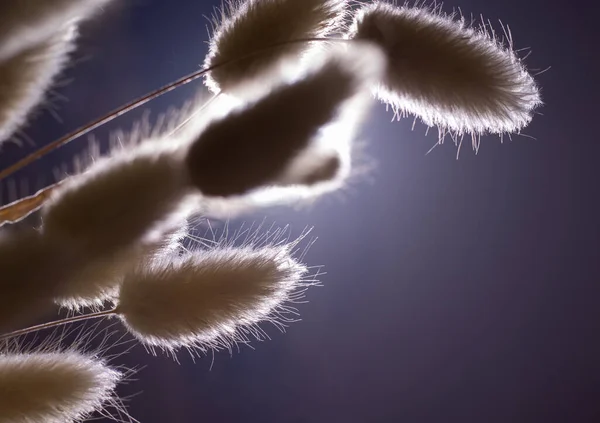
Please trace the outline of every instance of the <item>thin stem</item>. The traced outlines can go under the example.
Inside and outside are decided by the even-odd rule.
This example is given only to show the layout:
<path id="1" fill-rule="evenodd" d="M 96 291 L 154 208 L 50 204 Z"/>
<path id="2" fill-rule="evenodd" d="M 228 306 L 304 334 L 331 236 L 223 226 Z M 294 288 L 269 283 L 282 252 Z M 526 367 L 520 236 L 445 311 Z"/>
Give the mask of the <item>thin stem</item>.
<path id="1" fill-rule="evenodd" d="M 117 308 L 114 308 L 98 312 L 80 315 L 66 318 L 41 324 L 10 332 L 0 336 L 0 341 L 41 330 L 55 327 L 90 319 L 94 319 L 117 314 Z"/>
<path id="2" fill-rule="evenodd" d="M 13 174 L 24 167 L 54 150 L 78 138 L 124 114 L 160 96 L 197 79 L 211 71 L 226 65 L 239 61 L 244 60 L 255 55 L 263 53 L 272 49 L 279 48 L 290 44 L 316 42 L 348 42 L 354 40 L 333 38 L 315 38 L 317 37 L 292 40 L 276 43 L 234 59 L 231 59 L 204 69 L 194 72 L 183 77 L 124 105 L 60 138 L 37 150 L 8 168 L 0 171 L 0 181 Z"/>

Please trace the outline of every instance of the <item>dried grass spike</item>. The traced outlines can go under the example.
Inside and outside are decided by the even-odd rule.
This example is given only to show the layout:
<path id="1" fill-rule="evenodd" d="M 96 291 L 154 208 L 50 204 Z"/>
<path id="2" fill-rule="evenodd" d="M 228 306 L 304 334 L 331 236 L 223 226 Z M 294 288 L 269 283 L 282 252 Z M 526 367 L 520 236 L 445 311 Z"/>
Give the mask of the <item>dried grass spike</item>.
<path id="1" fill-rule="evenodd" d="M 183 171 L 179 153 L 167 145 L 149 143 L 129 152 L 123 152 L 114 157 L 99 161 L 89 170 L 81 175 L 73 177 L 53 193 L 52 197 L 44 206 L 42 210 L 44 235 L 80 248 L 87 254 L 94 256 L 110 254 L 138 243 L 151 231 L 178 212 L 188 191 L 187 180 Z"/>
<path id="2" fill-rule="evenodd" d="M 309 147 L 324 126 L 336 119 L 345 103 L 364 89 L 364 81 L 368 80 L 379 56 L 368 47 L 358 46 L 343 53 L 334 54 L 323 64 L 295 83 L 279 87 L 256 102 L 240 110 L 234 111 L 225 117 L 210 124 L 200 135 L 190 149 L 186 162 L 192 182 L 205 196 L 224 197 L 243 194 L 266 185 L 278 185 L 277 179 L 298 156 Z M 371 65 L 362 70 L 355 65 L 358 53 L 375 60 Z"/>
<path id="3" fill-rule="evenodd" d="M 532 111 L 541 103 L 538 89 L 535 82 L 513 50 L 511 40 L 505 46 L 484 29 L 469 27 L 463 19 L 458 20 L 452 15 L 446 15 L 437 8 L 399 7 L 383 2 L 376 2 L 359 9 L 348 37 L 356 39 L 372 41 L 384 49 L 388 62 L 384 80 L 377 91 L 377 96 L 384 102 L 392 106 L 397 115 L 412 114 L 418 116 L 427 125 L 441 127 L 442 131 L 449 131 L 458 135 L 515 132 L 525 127 L 532 118 Z"/>
<path id="4" fill-rule="evenodd" d="M 0 5 L 0 63 L 37 45 L 44 43 L 58 31 L 65 30 L 75 21 L 90 17 L 110 0 L 1 0 Z"/>
<path id="5" fill-rule="evenodd" d="M 60 423 L 77 422 L 102 409 L 104 403 L 110 400 L 121 377 L 120 373 L 107 367 L 104 363 L 87 356 L 73 352 L 63 353 L 43 353 L 0 355 L 0 423 Z"/>
<path id="6" fill-rule="evenodd" d="M 282 58 L 288 56 L 297 56 L 311 46 L 307 43 L 288 43 L 295 40 L 320 37 L 342 30 L 347 6 L 347 0 L 248 0 L 244 1 L 232 0 L 229 6 L 229 11 L 223 11 L 221 19 L 210 42 L 209 51 L 204 63 L 206 68 L 218 64 L 233 62 L 212 71 L 206 78 L 206 84 L 213 92 L 227 91 L 239 84 L 249 80 L 274 65 Z M 273 49 L 265 49 L 274 45 L 281 46 Z M 246 57 L 251 53 L 260 52 L 262 53 Z"/>
<path id="7" fill-rule="evenodd" d="M 31 110 L 42 101 L 47 90 L 57 75 L 63 68 L 73 47 L 73 41 L 75 37 L 75 27 L 70 27 L 55 34 L 36 45 L 29 48 L 10 58 L 0 62 L 0 144 L 12 136 L 16 130 L 25 123 L 27 117 Z"/>
<path id="8" fill-rule="evenodd" d="M 148 267 L 139 269 L 126 277 L 122 285 L 117 311 L 131 332 L 147 346 L 171 350 L 181 347 L 197 348 L 202 351 L 235 341 L 240 328 L 254 325 L 261 321 L 270 319 L 290 297 L 294 291 L 302 287 L 302 278 L 308 270 L 290 255 L 289 246 L 281 245 L 259 248 L 246 248 L 220 247 L 207 251 L 199 251 L 174 260 L 160 260 Z"/>

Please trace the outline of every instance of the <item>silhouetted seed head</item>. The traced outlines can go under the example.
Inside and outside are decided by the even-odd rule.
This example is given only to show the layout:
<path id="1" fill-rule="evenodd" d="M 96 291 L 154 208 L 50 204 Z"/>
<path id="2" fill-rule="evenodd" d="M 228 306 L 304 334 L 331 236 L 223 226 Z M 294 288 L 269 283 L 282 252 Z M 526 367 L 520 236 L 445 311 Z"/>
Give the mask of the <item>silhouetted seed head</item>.
<path id="1" fill-rule="evenodd" d="M 0 5 L 0 62 L 35 46 L 44 43 L 58 31 L 64 30 L 75 21 L 88 18 L 103 7 L 110 0 L 46 0 L 42 1 L 36 0 L 1 0 Z"/>
<path id="2" fill-rule="evenodd" d="M 70 272 L 61 282 L 57 295 L 53 299 L 60 306 L 75 310 L 85 307 L 98 308 L 116 299 L 124 275 L 147 262 L 166 255 L 170 255 L 179 249 L 181 241 L 187 233 L 187 225 L 182 220 L 177 220 L 178 225 L 162 228 L 163 232 L 152 234 L 150 239 L 146 239 L 130 247 L 105 255 L 94 256 L 85 253 L 81 254 L 74 250 L 68 252 Z M 69 245 L 63 245 L 63 251 L 69 247 Z"/>
<path id="3" fill-rule="evenodd" d="M 61 281 L 68 273 L 68 264 L 53 245 L 50 245 L 35 229 L 10 231 L 3 229 L 0 232 L 0 333 L 31 323 L 53 308 L 52 299 Z"/>
<path id="4" fill-rule="evenodd" d="M 105 402 L 110 399 L 121 377 L 119 373 L 107 367 L 101 362 L 81 354 L 69 352 L 67 353 L 44 353 L 0 355 L 0 423 L 67 423 L 79 421 L 94 412 L 100 410 Z"/>
<path id="5" fill-rule="evenodd" d="M 146 345 L 171 350 L 180 347 L 198 348 L 204 350 L 234 341 L 238 330 L 272 318 L 274 313 L 302 286 L 302 278 L 308 270 L 292 257 L 287 245 L 258 248 L 245 247 L 239 248 L 229 247 L 197 252 L 172 260 L 159 260 L 126 276 L 122 285 L 119 298 L 118 311 L 122 319 L 131 332 Z"/>
<path id="6" fill-rule="evenodd" d="M 294 40 L 321 37 L 340 31 L 343 27 L 347 4 L 347 0 L 248 0 L 244 1 L 232 0 L 229 4 L 228 11 L 223 10 L 222 15 L 209 45 L 209 52 L 204 62 L 205 68 L 219 64 L 232 62 L 213 71 L 207 75 L 206 84 L 212 91 L 217 92 L 223 90 L 227 91 L 239 84 L 249 80 L 277 64 L 280 59 L 287 56 L 297 56 L 311 46 L 307 43 L 292 43 L 280 45 Z M 274 45 L 282 46 L 272 49 L 267 48 Z M 262 52 L 248 57 L 249 53 L 258 52 Z"/>
<path id="7" fill-rule="evenodd" d="M 333 54 L 329 60 L 303 78 L 291 84 L 277 88 L 259 100 L 240 110 L 233 111 L 223 118 L 208 125 L 189 150 L 186 163 L 193 184 L 206 196 L 223 197 L 243 194 L 266 185 L 278 185 L 278 178 L 299 155 L 309 147 L 323 128 L 338 117 L 344 103 L 365 90 L 363 80 L 372 75 L 367 71 L 361 72 L 353 63 L 359 52 L 377 61 L 379 57 L 372 49 L 362 46 L 349 49 L 345 54 Z"/>
<path id="8" fill-rule="evenodd" d="M 189 189 L 179 153 L 175 150 L 171 151 L 161 144 L 153 145 L 149 144 L 98 162 L 88 171 L 80 175 L 73 177 L 54 192 L 52 197 L 44 206 L 42 210 L 44 235 L 52 238 L 61 243 L 68 243 L 94 258 L 111 254 L 124 248 L 129 248 L 142 240 L 144 236 L 178 212 Z"/>
<path id="9" fill-rule="evenodd" d="M 384 48 L 388 61 L 385 77 L 377 91 L 377 96 L 384 102 L 392 106 L 398 115 L 413 114 L 421 118 L 428 126 L 439 126 L 444 131 L 449 131 L 459 135 L 466 134 L 500 133 L 519 131 L 531 121 L 533 109 L 540 104 L 540 96 L 536 84 L 512 49 L 512 40 L 506 47 L 484 29 L 470 28 L 463 19 L 458 20 L 437 10 L 423 8 L 399 7 L 383 2 L 377 2 L 360 9 L 347 37 L 371 41 Z"/>
<path id="10" fill-rule="evenodd" d="M 75 35 L 74 26 L 63 30 L 59 33 L 45 39 L 41 43 L 24 50 L 18 54 L 5 60 L 0 60 L 0 144 L 8 138 L 25 122 L 30 111 L 42 101 L 47 90 L 56 76 L 63 68 L 73 47 L 73 42 Z"/>

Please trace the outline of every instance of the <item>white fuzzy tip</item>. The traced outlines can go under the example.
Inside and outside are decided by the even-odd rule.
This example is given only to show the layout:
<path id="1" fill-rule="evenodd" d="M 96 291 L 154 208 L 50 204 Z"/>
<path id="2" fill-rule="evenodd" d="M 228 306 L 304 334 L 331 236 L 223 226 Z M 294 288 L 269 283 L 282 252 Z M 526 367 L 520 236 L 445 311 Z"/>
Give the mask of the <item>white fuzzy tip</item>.
<path id="1" fill-rule="evenodd" d="M 237 341 L 243 334 L 244 329 L 251 333 L 251 327 L 264 320 L 276 321 L 275 315 L 297 290 L 303 287 L 302 279 L 308 269 L 290 255 L 290 245 L 247 248 L 220 247 L 207 251 L 199 251 L 174 260 L 159 260 L 149 266 L 127 275 L 122 285 L 117 310 L 129 330 L 145 345 L 169 350 L 186 347 L 204 351 Z"/>
<path id="2" fill-rule="evenodd" d="M 5 60 L 0 60 L 0 143 L 10 138 L 18 128 L 24 124 L 32 109 L 42 101 L 47 90 L 67 62 L 69 54 L 73 48 L 73 41 L 75 37 L 75 28 L 70 26 L 46 38 L 38 44 L 32 46 Z"/>
<path id="3" fill-rule="evenodd" d="M 110 400 L 121 377 L 120 373 L 109 368 L 102 362 L 78 353 L 70 352 L 66 353 L 44 353 L 0 355 L 0 423 L 66 423 L 79 421 L 102 409 L 103 405 Z"/>
<path id="4" fill-rule="evenodd" d="M 210 42 L 209 51 L 204 63 L 206 68 L 222 64 L 207 75 L 206 84 L 213 92 L 227 91 L 240 84 L 271 68 L 283 57 L 298 56 L 312 46 L 307 42 L 293 42 L 299 40 L 325 36 L 339 31 L 343 28 L 347 5 L 347 0 L 253 0 L 240 1 L 234 0 L 229 3 L 228 10 L 223 10 L 214 34 Z"/>
<path id="5" fill-rule="evenodd" d="M 1 0 L 0 5 L 0 62 L 9 58 L 37 45 L 44 43 L 58 31 L 64 30 L 74 22 L 88 18 L 100 10 L 110 0 Z"/>
<path id="6" fill-rule="evenodd" d="M 458 20 L 452 15 L 447 15 L 435 8 L 399 7 L 383 2 L 375 2 L 359 10 L 347 38 L 372 41 L 385 51 L 388 63 L 385 77 L 377 90 L 377 96 L 392 107 L 399 117 L 408 114 L 416 115 L 427 125 L 440 127 L 443 132 L 450 132 L 458 135 L 515 132 L 525 127 L 532 120 L 532 112 L 541 102 L 538 87 L 512 48 L 512 41 L 508 33 L 508 46 L 501 43 L 493 32 L 484 28 L 469 27 L 462 18 Z"/>

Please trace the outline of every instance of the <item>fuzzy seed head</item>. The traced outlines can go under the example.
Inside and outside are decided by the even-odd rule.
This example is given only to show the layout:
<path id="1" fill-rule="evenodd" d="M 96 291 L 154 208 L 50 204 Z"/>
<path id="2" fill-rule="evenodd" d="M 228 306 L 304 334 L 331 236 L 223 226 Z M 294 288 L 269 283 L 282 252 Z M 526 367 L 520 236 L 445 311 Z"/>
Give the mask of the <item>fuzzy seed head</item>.
<path id="1" fill-rule="evenodd" d="M 66 353 L 41 353 L 0 355 L 0 423 L 62 423 L 77 422 L 102 408 L 103 404 L 110 399 L 121 377 L 119 373 L 109 368 L 101 362 L 81 354 L 70 352 Z"/>
<path id="2" fill-rule="evenodd" d="M 0 62 L 23 52 L 37 45 L 43 44 L 58 31 L 65 30 L 74 22 L 91 16 L 100 10 L 110 0 L 3 0 L 0 4 Z"/>
<path id="3" fill-rule="evenodd" d="M 118 309 L 122 319 L 131 332 L 146 345 L 170 350 L 182 347 L 196 347 L 204 349 L 218 345 L 224 339 L 232 338 L 240 327 L 251 326 L 267 318 L 290 298 L 291 293 L 299 288 L 303 276 L 308 269 L 293 258 L 286 246 L 270 246 L 261 248 L 218 248 L 208 251 L 200 251 L 172 261 L 160 260 L 126 276 L 121 288 Z"/>
<path id="4" fill-rule="evenodd" d="M 380 46 L 385 52 L 388 63 L 384 79 L 377 90 L 377 96 L 384 102 L 392 106 L 397 115 L 413 114 L 422 119 L 424 123 L 459 135 L 466 134 L 502 133 L 519 131 L 531 121 L 533 110 L 541 103 L 538 89 L 535 82 L 513 50 L 511 39 L 507 47 L 498 41 L 494 33 L 468 26 L 463 19 L 458 20 L 437 10 L 414 7 L 398 7 L 382 1 L 362 7 L 357 14 L 347 38 L 371 41 Z"/>
<path id="5" fill-rule="evenodd" d="M 53 245 L 49 243 L 36 231 L 31 229 L 10 231 L 3 228 L 0 233 L 0 332 L 16 329 L 21 325 L 30 323 L 45 313 L 52 309 L 52 299 L 61 281 L 68 273 L 68 264 Z"/>
<path id="6" fill-rule="evenodd" d="M 44 235 L 62 243 L 68 243 L 95 257 L 108 255 L 123 248 L 129 248 L 141 240 L 148 233 L 179 211 L 188 189 L 179 156 L 174 150 L 158 151 L 137 149 L 129 153 L 123 153 L 111 158 L 99 161 L 88 171 L 67 181 L 57 189 L 42 210 Z"/>
<path id="7" fill-rule="evenodd" d="M 228 63 L 210 72 L 205 81 L 207 86 L 214 92 L 227 91 L 274 66 L 281 58 L 299 55 L 311 46 L 306 43 L 287 43 L 294 40 L 321 37 L 340 31 L 343 27 L 347 4 L 347 0 L 232 0 L 229 4 L 228 11 L 223 10 L 221 19 L 210 42 L 209 51 L 204 63 L 205 67 Z M 274 44 L 281 47 L 270 49 Z"/>
<path id="8" fill-rule="evenodd" d="M 0 60 L 0 143 L 11 137 L 15 131 L 25 123 L 27 117 L 34 107 L 42 101 L 47 90 L 57 75 L 63 68 L 73 47 L 73 43 L 75 36 L 75 28 L 70 26 L 34 45 L 5 60 Z"/>
<path id="9" fill-rule="evenodd" d="M 357 50 L 378 62 L 379 56 L 367 47 L 362 46 L 356 50 L 349 49 L 343 54 L 332 54 L 327 61 L 298 81 L 277 88 L 257 101 L 241 109 L 233 111 L 222 119 L 215 121 L 208 126 L 190 148 L 186 161 L 187 168 L 193 183 L 204 195 L 214 197 L 226 197 L 245 194 L 260 187 L 279 184 L 278 177 L 283 174 L 296 158 L 311 146 L 325 126 L 337 118 L 346 102 L 365 90 L 364 81 L 370 74 L 359 70 L 354 64 Z"/>

